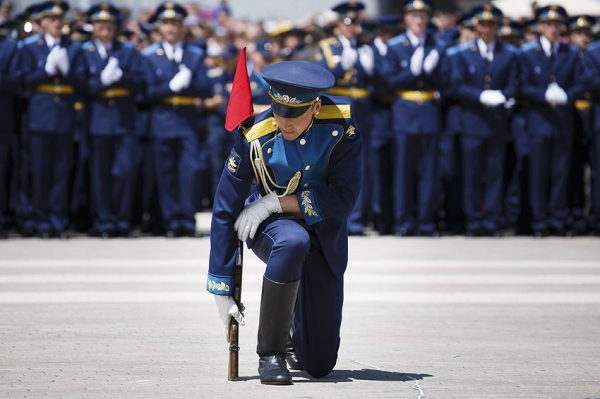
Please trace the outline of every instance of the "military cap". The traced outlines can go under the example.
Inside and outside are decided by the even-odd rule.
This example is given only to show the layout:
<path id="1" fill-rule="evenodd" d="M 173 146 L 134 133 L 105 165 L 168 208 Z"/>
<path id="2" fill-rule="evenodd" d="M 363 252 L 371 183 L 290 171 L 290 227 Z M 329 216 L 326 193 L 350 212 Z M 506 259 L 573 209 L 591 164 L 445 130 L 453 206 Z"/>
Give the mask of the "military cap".
<path id="1" fill-rule="evenodd" d="M 361 2 L 344 2 L 339 4 L 332 8 L 332 11 L 336 12 L 346 25 L 350 24 L 354 21 L 358 19 L 360 11 L 365 9 L 365 5 Z"/>
<path id="2" fill-rule="evenodd" d="M 562 6 L 554 5 L 549 5 L 536 10 L 536 20 L 539 22 L 558 22 L 565 23 L 568 15 L 566 11 Z"/>
<path id="3" fill-rule="evenodd" d="M 168 1 L 159 5 L 155 12 L 148 22 L 153 23 L 164 20 L 177 20 L 182 21 L 187 16 L 187 12 L 184 7 L 177 3 Z"/>
<path id="4" fill-rule="evenodd" d="M 521 37 L 523 32 L 523 25 L 515 21 L 509 19 L 505 19 L 502 23 L 498 28 L 498 37 L 504 38 L 513 37 Z"/>
<path id="5" fill-rule="evenodd" d="M 475 25 L 474 15 L 472 11 L 468 11 L 470 12 L 463 13 L 459 18 L 456 23 L 457 26 L 470 29 L 473 29 Z"/>
<path id="6" fill-rule="evenodd" d="M 51 1 L 48 1 L 38 4 L 38 12 L 39 18 L 50 17 L 50 16 L 59 17 L 63 17 L 69 9 L 69 5 L 67 2 L 60 0 L 55 0 Z"/>
<path id="7" fill-rule="evenodd" d="M 379 29 L 385 29 L 394 30 L 399 28 L 401 21 L 402 20 L 400 15 L 386 15 L 375 18 L 375 22 L 377 23 Z"/>
<path id="8" fill-rule="evenodd" d="M 39 2 L 38 4 L 33 4 L 27 7 L 24 12 L 27 20 L 31 21 L 35 21 L 39 20 L 40 6 Z"/>
<path id="9" fill-rule="evenodd" d="M 536 19 L 529 19 L 531 20 L 526 20 L 523 24 L 524 31 L 528 33 L 537 34 L 539 34 L 539 32 Z"/>
<path id="10" fill-rule="evenodd" d="M 406 0 L 403 7 L 403 12 L 406 13 L 413 11 L 423 11 L 429 13 L 433 12 L 433 8 L 430 1 L 428 0 Z"/>
<path id="11" fill-rule="evenodd" d="M 573 17 L 569 19 L 567 29 L 571 32 L 578 30 L 587 30 L 591 31 L 594 26 L 596 22 L 595 18 L 591 16 L 587 15 L 579 15 Z"/>
<path id="12" fill-rule="evenodd" d="M 295 118 L 300 116 L 306 112 L 310 106 L 317 102 L 321 93 L 334 85 L 335 79 L 332 73 L 320 66 L 306 61 L 287 61 L 266 66 L 261 72 L 262 77 L 271 87 L 269 94 L 272 99 L 271 107 L 274 113 L 279 116 L 287 118 Z"/>
<path id="13" fill-rule="evenodd" d="M 115 6 L 108 2 L 103 2 L 92 6 L 86 13 L 87 17 L 90 23 L 102 21 L 111 22 L 116 22 L 119 20 L 120 12 Z"/>
<path id="14" fill-rule="evenodd" d="M 272 49 L 273 47 L 271 42 L 267 40 L 260 40 L 256 42 L 256 51 L 261 54 L 264 58 L 268 59 L 272 59 L 274 55 L 273 56 Z"/>
<path id="15" fill-rule="evenodd" d="M 15 28 L 17 24 L 17 21 L 13 19 L 9 20 L 7 20 L 1 23 L 0 24 L 0 36 L 10 36 L 10 35 Z"/>
<path id="16" fill-rule="evenodd" d="M 91 39 L 92 34 L 91 27 L 90 25 L 85 25 L 76 29 L 72 29 L 71 31 L 71 35 L 70 36 L 72 40 L 77 41 L 82 43 L 87 41 Z"/>
<path id="17" fill-rule="evenodd" d="M 501 10 L 494 6 L 490 4 L 482 4 L 484 5 L 477 6 L 472 10 L 474 22 L 476 23 L 485 22 L 500 23 L 503 18 L 503 14 Z"/>

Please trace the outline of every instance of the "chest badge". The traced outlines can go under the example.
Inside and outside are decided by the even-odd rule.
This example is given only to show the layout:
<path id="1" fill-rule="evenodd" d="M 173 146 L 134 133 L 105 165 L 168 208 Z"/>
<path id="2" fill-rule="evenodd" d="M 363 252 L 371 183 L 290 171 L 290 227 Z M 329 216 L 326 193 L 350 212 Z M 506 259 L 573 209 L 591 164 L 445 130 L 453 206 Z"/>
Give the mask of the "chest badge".
<path id="1" fill-rule="evenodd" d="M 352 125 L 351 124 L 345 134 L 346 137 L 350 139 L 354 139 L 356 136 L 356 128 Z"/>

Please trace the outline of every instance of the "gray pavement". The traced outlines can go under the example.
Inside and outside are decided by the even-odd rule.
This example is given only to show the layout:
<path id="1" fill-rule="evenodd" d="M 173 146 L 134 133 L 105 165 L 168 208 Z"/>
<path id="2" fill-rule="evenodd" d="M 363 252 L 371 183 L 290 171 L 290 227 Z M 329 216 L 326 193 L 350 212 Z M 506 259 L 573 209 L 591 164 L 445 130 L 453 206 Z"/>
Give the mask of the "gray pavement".
<path id="1" fill-rule="evenodd" d="M 293 372 L 295 385 L 288 387 L 261 386 L 257 375 L 256 336 L 262 267 L 260 261 L 246 251 L 243 300 L 247 308 L 247 324 L 241 328 L 240 382 L 227 382 L 227 347 L 211 294 L 204 290 L 209 248 L 209 239 L 175 239 L 151 238 L 106 240 L 83 238 L 65 240 L 16 239 L 0 242 L 0 398 L 190 398 L 194 397 L 414 398 L 600 398 L 600 239 L 590 238 L 533 240 L 528 238 L 472 239 L 457 237 L 436 239 L 379 237 L 350 238 L 350 264 L 346 274 L 346 298 L 338 365 L 331 375 L 318 381 L 301 372 Z"/>

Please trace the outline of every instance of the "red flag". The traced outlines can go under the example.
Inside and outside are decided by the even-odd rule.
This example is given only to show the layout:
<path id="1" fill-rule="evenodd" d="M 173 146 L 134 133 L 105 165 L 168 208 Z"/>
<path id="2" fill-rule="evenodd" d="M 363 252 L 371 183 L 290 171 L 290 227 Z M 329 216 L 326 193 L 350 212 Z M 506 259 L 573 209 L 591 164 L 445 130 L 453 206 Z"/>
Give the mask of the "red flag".
<path id="1" fill-rule="evenodd" d="M 246 59 L 246 48 L 243 48 L 239 57 L 227 109 L 225 125 L 226 130 L 231 132 L 237 128 L 244 121 L 253 114 L 252 94 L 247 70 Z"/>

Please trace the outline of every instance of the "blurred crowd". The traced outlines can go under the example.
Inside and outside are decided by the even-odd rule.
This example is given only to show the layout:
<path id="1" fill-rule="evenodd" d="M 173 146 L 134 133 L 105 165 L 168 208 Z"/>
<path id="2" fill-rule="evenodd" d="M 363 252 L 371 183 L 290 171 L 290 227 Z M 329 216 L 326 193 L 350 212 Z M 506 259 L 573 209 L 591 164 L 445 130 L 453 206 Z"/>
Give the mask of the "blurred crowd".
<path id="1" fill-rule="evenodd" d="M 65 0 L 36 3 L 15 16 L 9 1 L 0 5 L 0 239 L 16 235 L 67 238 L 77 232 L 105 238 L 145 235 L 199 236 L 193 214 L 211 209 L 214 192 L 234 138 L 224 128 L 225 113 L 240 50 L 246 47 L 255 114 L 270 107 L 269 87 L 259 73 L 265 65 L 291 59 L 318 63 L 334 73 L 337 85 L 328 94 L 353 98 L 356 124 L 365 144 L 362 195 L 349 219 L 350 234 L 394 234 L 398 236 L 455 234 L 501 236 L 507 234 L 574 235 L 600 232 L 599 129 L 600 98 L 596 86 L 596 19 L 591 16 L 569 16 L 561 6 L 533 9 L 531 19 L 511 21 L 492 5 L 484 4 L 464 13 L 440 13 L 426 0 L 405 0 L 402 15 L 374 15 L 359 2 L 348 2 L 297 20 L 251 21 L 238 17 L 225 0 L 216 8 L 166 2 L 135 15 L 115 4 L 102 2 L 86 10 L 71 9 Z M 545 52 L 547 42 L 558 49 L 547 57 L 550 63 L 527 54 Z"/>

